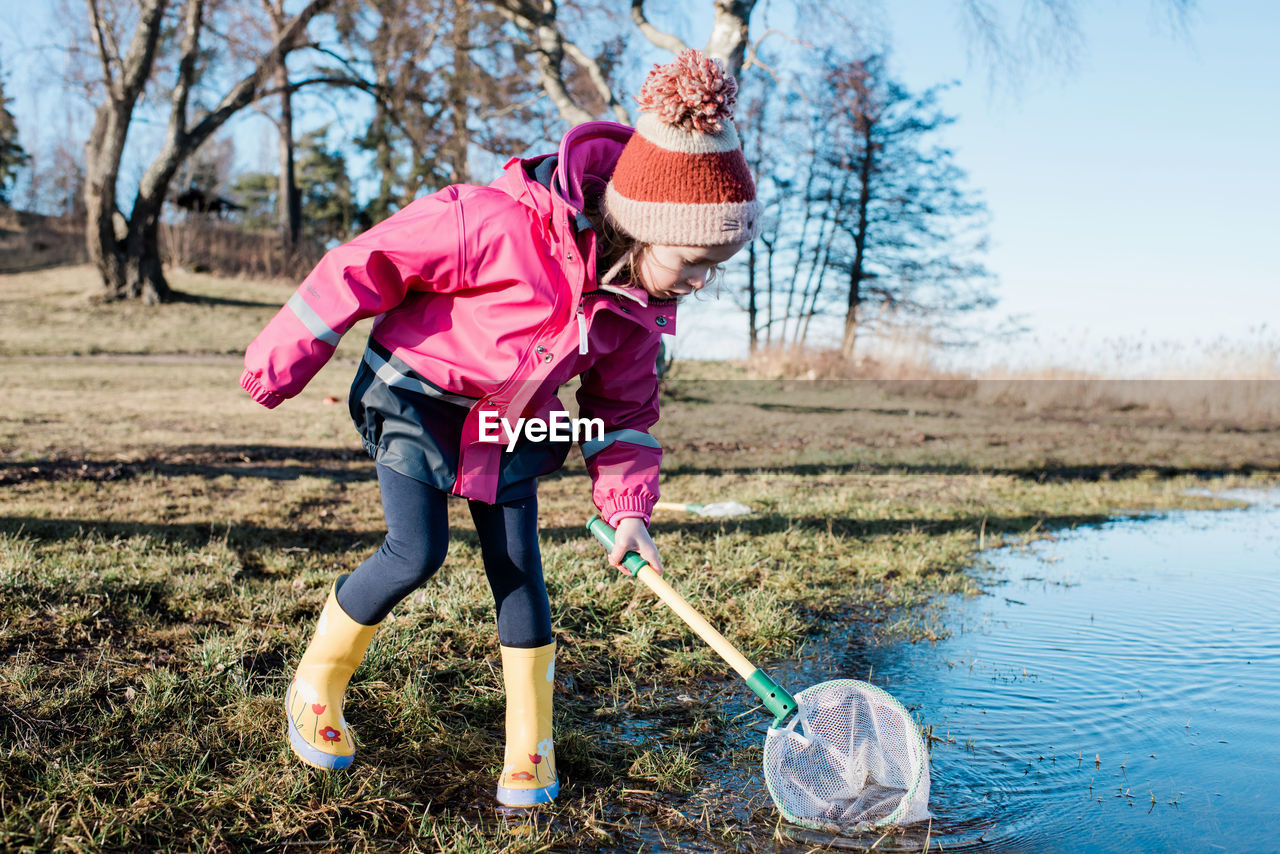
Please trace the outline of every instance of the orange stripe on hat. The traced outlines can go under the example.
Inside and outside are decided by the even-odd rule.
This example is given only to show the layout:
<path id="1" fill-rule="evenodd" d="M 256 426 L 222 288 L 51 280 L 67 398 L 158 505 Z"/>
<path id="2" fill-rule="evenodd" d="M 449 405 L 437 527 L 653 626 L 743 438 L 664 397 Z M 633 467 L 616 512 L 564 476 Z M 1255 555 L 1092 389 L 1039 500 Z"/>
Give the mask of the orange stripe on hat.
<path id="1" fill-rule="evenodd" d="M 755 199 L 755 188 L 749 168 L 740 149 L 724 152 L 692 154 L 663 149 L 637 133 L 632 137 L 619 160 L 613 176 L 613 186 L 622 196 L 637 201 L 682 204 L 745 202 Z"/>

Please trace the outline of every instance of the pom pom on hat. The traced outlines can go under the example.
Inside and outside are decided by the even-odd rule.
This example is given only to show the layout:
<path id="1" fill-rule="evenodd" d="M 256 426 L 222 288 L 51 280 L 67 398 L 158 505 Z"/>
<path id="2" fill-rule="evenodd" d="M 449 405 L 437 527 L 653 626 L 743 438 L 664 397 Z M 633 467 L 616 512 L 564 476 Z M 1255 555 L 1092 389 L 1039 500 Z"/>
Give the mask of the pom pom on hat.
<path id="1" fill-rule="evenodd" d="M 643 243 L 700 246 L 726 245 L 750 240 L 757 233 L 762 208 L 756 198 L 754 183 L 731 118 L 738 84 L 719 61 L 689 49 L 670 63 L 652 69 L 636 99 L 640 108 L 635 131 L 620 157 L 605 192 L 604 211 L 616 227 Z"/>
<path id="2" fill-rule="evenodd" d="M 722 61 L 705 56 L 696 50 L 687 50 L 666 66 L 656 65 L 645 81 L 636 99 L 641 109 L 656 114 L 661 122 L 689 131 L 712 133 L 721 131 L 725 123 L 732 120 L 737 91 L 737 81 L 725 71 Z"/>

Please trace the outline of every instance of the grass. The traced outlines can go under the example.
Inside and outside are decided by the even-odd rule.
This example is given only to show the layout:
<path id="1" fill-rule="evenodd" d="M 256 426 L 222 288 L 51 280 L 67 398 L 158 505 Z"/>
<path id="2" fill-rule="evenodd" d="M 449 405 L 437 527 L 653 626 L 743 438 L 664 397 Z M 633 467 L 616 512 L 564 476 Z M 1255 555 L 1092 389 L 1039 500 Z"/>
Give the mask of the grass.
<path id="1" fill-rule="evenodd" d="M 186 299 L 159 306 L 144 306 L 134 301 L 106 306 L 96 299 L 99 288 L 92 267 L 86 266 L 54 267 L 29 273 L 4 276 L 0 292 L 0 303 L 5 315 L 5 334 L 0 345 L 0 355 L 50 356 L 116 354 L 148 354 L 218 356 L 242 353 L 256 326 L 264 325 L 291 293 L 292 287 L 282 283 L 262 283 L 177 272 L 169 273 L 170 285 Z"/>
<path id="2" fill-rule="evenodd" d="M 557 672 L 557 754 L 565 785 L 562 796 L 534 822 L 510 821 L 491 807 L 501 751 L 503 704 L 492 605 L 462 504 L 451 505 L 456 528 L 447 565 L 432 582 L 403 602 L 381 628 L 350 690 L 346 714 L 360 735 L 360 754 L 351 773 L 327 776 L 295 762 L 284 740 L 279 700 L 334 576 L 357 566 L 379 544 L 383 531 L 376 483 L 342 406 L 363 336 L 355 332 L 302 396 L 271 412 L 254 405 L 238 388 L 240 350 L 290 293 L 287 287 L 190 275 L 174 281 L 192 300 L 156 309 L 91 303 L 84 267 L 0 277 L 0 336 L 10 404 L 0 416 L 0 805 L 0 848 L 7 850 L 235 850 L 305 846 L 305 850 L 539 851 L 770 848 L 776 818 L 756 770 L 760 752 L 738 746 L 753 700 L 706 648 L 645 590 L 607 567 L 582 525 L 591 508 L 580 461 L 540 489 L 543 557 L 561 651 Z M 1219 413 L 1091 404 L 1025 406 L 939 382 L 851 383 L 745 379 L 734 367 L 683 365 L 668 385 L 658 434 L 666 449 L 663 497 L 676 501 L 741 500 L 756 512 L 730 521 L 660 513 L 653 528 L 674 585 L 749 656 L 768 666 L 838 621 L 883 642 L 935 637 L 946 629 L 923 604 L 981 589 L 972 567 L 978 550 L 1129 512 L 1221 503 L 1185 494 L 1193 486 L 1273 483 L 1280 468 L 1280 444 L 1267 410 Z"/>

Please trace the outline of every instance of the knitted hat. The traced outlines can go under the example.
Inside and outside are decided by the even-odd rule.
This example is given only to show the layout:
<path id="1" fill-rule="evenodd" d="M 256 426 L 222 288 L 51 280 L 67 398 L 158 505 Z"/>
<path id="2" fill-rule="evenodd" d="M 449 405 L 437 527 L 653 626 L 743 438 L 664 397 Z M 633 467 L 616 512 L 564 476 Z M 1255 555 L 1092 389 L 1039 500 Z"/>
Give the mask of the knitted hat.
<path id="1" fill-rule="evenodd" d="M 763 208 L 756 199 L 755 186 L 731 118 L 738 85 L 719 62 L 691 48 L 666 65 L 656 66 L 649 74 L 637 98 L 641 111 L 633 134 L 620 157 L 605 192 L 604 211 L 615 226 L 642 243 L 697 246 L 717 246 L 749 240 L 757 234 Z"/>

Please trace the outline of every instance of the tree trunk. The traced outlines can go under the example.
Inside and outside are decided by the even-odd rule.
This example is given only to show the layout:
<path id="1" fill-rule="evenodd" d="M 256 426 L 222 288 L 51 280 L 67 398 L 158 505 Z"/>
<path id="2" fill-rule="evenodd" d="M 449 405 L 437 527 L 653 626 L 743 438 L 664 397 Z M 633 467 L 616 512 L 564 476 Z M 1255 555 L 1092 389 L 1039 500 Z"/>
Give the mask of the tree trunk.
<path id="1" fill-rule="evenodd" d="M 380 101 L 376 108 L 374 123 L 376 132 L 374 164 L 379 176 L 379 192 L 371 206 L 370 214 L 374 222 L 379 222 L 393 212 L 393 208 L 403 207 L 410 200 L 396 196 L 397 176 L 395 155 L 390 134 L 392 123 L 388 114 Z"/>
<path id="2" fill-rule="evenodd" d="M 787 287 L 785 309 L 782 315 L 779 341 L 784 347 L 787 343 L 788 327 L 792 318 L 793 307 L 798 287 L 803 255 L 810 223 L 813 218 L 813 211 L 815 202 L 813 190 L 816 181 L 819 154 L 816 148 L 812 145 L 806 154 L 809 158 L 805 183 L 798 200 L 803 206 L 803 215 L 798 236 L 795 243 L 796 249 L 796 263 L 792 266 Z"/>
<path id="3" fill-rule="evenodd" d="M 740 73 L 744 62 L 749 30 L 749 20 L 757 0 L 715 0 L 713 28 L 703 52 L 709 56 L 721 59 L 729 73 L 737 77 Z"/>
<path id="4" fill-rule="evenodd" d="M 119 216 L 116 195 L 119 165 L 127 123 L 121 121 L 115 104 L 108 102 L 100 106 L 86 148 L 84 199 L 87 220 L 85 234 L 89 259 L 97 269 L 103 282 L 105 299 L 119 299 L 125 296 L 125 277 L 122 262 L 123 247 L 117 236 L 117 220 Z"/>
<path id="5" fill-rule="evenodd" d="M 88 0 L 99 52 L 102 58 L 109 98 L 99 109 L 86 152 L 86 201 L 90 256 L 102 275 L 106 299 L 140 298 L 148 302 L 162 302 L 173 296 L 164 278 L 158 243 L 161 210 L 171 179 L 181 164 L 233 115 L 256 98 L 274 60 L 332 0 L 311 0 L 284 26 L 265 58 L 246 76 L 235 83 L 219 103 L 190 128 L 187 122 L 187 100 L 196 75 L 204 0 L 187 0 L 182 22 L 176 85 L 171 96 L 171 113 L 163 147 L 142 178 L 129 220 L 124 228 L 117 228 L 118 209 L 116 187 L 125 138 L 137 99 L 151 74 L 168 0 L 148 0 L 117 78 L 114 74 L 96 0 Z"/>
<path id="6" fill-rule="evenodd" d="M 857 230 L 854 236 L 855 254 L 851 267 L 849 292 L 841 350 L 843 358 L 852 361 L 859 319 L 858 315 L 861 302 L 861 282 L 864 278 L 865 251 L 868 237 L 869 221 L 869 210 L 872 193 L 871 185 L 875 172 L 876 148 L 874 138 L 875 121 L 866 121 L 863 130 L 863 155 L 859 168 L 860 188 L 856 214 L 857 218 Z"/>
<path id="7" fill-rule="evenodd" d="M 164 276 L 162 261 L 159 250 L 159 225 L 163 200 L 137 199 L 129 222 L 125 256 L 123 260 L 126 284 L 124 298 L 139 299 L 145 304 L 151 305 L 171 301 L 174 296 Z"/>
<path id="8" fill-rule="evenodd" d="M 289 23 L 283 0 L 278 0 L 267 7 L 272 22 L 274 47 L 274 83 L 280 91 L 280 116 L 278 126 L 278 149 L 279 171 L 277 189 L 277 222 L 282 244 L 282 262 L 287 270 L 301 237 L 301 202 L 296 177 L 292 101 L 292 93 L 287 58 L 294 45 L 293 40 L 281 38 Z"/>
<path id="9" fill-rule="evenodd" d="M 774 315 L 774 269 L 775 249 L 777 237 L 775 231 L 775 237 L 773 241 L 763 241 L 766 248 L 766 312 L 765 343 L 768 347 L 772 344 L 773 328 L 775 320 Z"/>
<path id="10" fill-rule="evenodd" d="M 468 153 L 469 143 L 468 120 L 470 112 L 469 97 L 471 73 L 471 59 L 466 47 L 471 38 L 470 3 L 465 0 L 454 0 L 453 45 L 453 71 L 450 83 L 450 99 L 451 125 L 447 148 L 447 157 L 451 167 L 451 178 L 454 183 L 470 183 L 470 177 Z"/>
<path id="11" fill-rule="evenodd" d="M 143 175 L 128 219 L 124 258 L 126 290 L 123 296 L 130 299 L 141 298 L 145 304 L 168 302 L 174 295 L 164 276 L 159 240 L 159 228 L 163 207 L 170 183 L 182 165 L 199 145 L 183 135 L 181 140 L 167 139 L 160 153 Z"/>
<path id="12" fill-rule="evenodd" d="M 843 358 L 848 361 L 853 361 L 855 345 L 859 322 L 858 316 L 860 303 L 858 295 L 859 287 L 858 283 L 854 282 L 851 285 L 851 295 L 844 323 L 841 351 Z"/>
<path id="13" fill-rule="evenodd" d="M 756 245 L 757 241 L 753 240 L 748 244 L 747 283 L 748 304 L 749 354 L 753 354 L 757 351 L 759 344 L 758 337 L 758 319 L 756 273 L 757 256 Z"/>
<path id="14" fill-rule="evenodd" d="M 852 177 L 852 170 L 846 170 L 838 190 L 833 193 L 829 192 L 826 210 L 830 213 L 831 225 L 830 233 L 826 233 L 825 218 L 822 231 L 826 236 L 820 236 L 819 241 L 822 247 L 819 266 L 813 279 L 812 292 L 806 285 L 807 307 L 802 299 L 801 312 L 803 319 L 799 341 L 802 346 L 806 342 L 811 320 L 818 312 L 818 302 L 830 263 L 832 246 L 834 245 L 836 233 L 840 230 L 841 209 L 845 205 L 846 197 Z"/>
<path id="15" fill-rule="evenodd" d="M 301 235 L 301 201 L 295 172 L 295 148 L 293 130 L 292 100 L 287 67 L 282 55 L 276 74 L 276 82 L 281 90 L 281 110 L 279 126 L 279 174 L 277 200 L 278 225 L 280 230 L 286 268 L 299 242 Z"/>
<path id="16" fill-rule="evenodd" d="M 88 253 L 103 281 L 102 297 L 107 300 L 141 299 L 149 305 L 171 299 L 171 292 L 163 275 L 159 249 L 159 224 L 160 204 L 140 195 L 128 220 L 119 212 L 115 188 L 124 140 L 123 125 L 112 103 L 100 107 L 97 121 L 89 139 L 86 171 L 85 202 L 89 227 L 86 231 Z"/>
<path id="17" fill-rule="evenodd" d="M 385 15 L 380 15 L 377 32 L 370 44 L 370 54 L 375 58 L 376 86 L 375 110 L 369 133 L 374 146 L 374 166 L 379 176 L 379 187 L 377 195 L 368 208 L 373 222 L 377 223 L 389 216 L 395 208 L 404 207 L 413 197 L 407 186 L 402 194 L 397 192 L 398 184 L 397 163 L 392 138 L 394 122 L 393 108 L 387 103 L 392 89 L 391 64 L 382 57 L 387 45 L 392 39 L 390 23 Z"/>
<path id="18" fill-rule="evenodd" d="M 108 300 L 128 297 L 130 275 L 125 265 L 127 232 L 118 208 L 117 191 L 120 164 L 134 107 L 151 72 L 168 0 L 151 0 L 144 5 L 126 53 L 115 67 L 110 61 L 104 20 L 96 0 L 87 2 L 95 44 L 102 62 L 107 97 L 96 111 L 95 120 L 85 151 L 85 182 L 83 192 L 86 221 L 86 241 L 89 258 L 99 272 L 103 283 L 103 296 Z"/>

